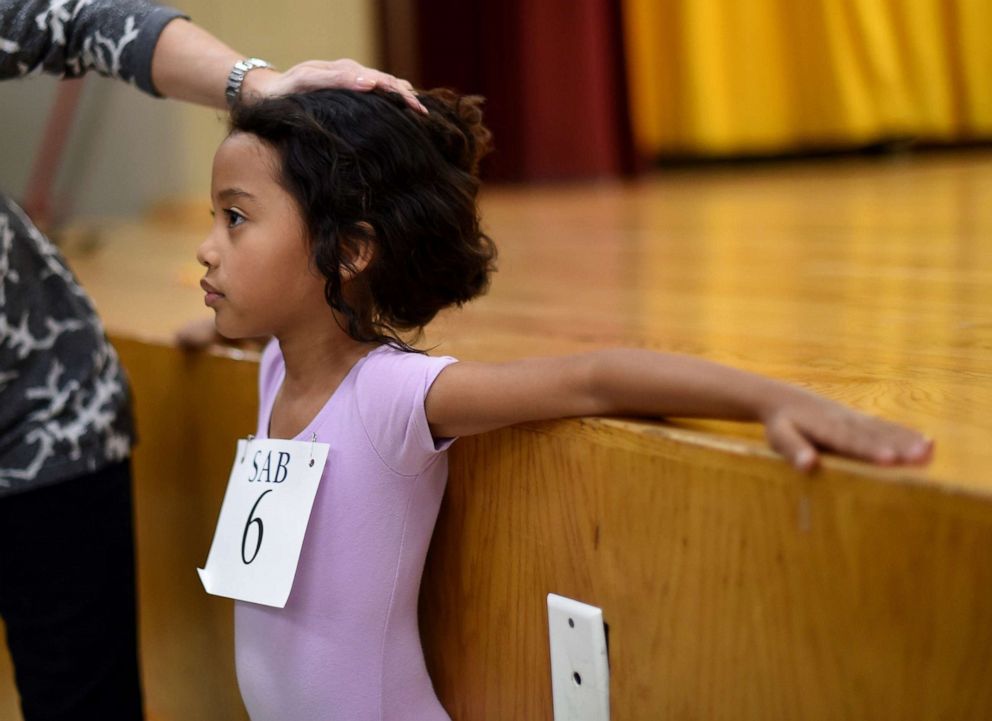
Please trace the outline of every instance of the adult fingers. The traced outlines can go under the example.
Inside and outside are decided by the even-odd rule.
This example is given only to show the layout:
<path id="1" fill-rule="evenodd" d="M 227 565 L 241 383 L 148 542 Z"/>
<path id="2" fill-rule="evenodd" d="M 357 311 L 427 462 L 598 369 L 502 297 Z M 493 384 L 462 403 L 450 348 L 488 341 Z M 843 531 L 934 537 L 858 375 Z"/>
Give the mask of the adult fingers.
<path id="1" fill-rule="evenodd" d="M 370 83 L 368 90 L 377 87 L 400 94 L 409 106 L 413 109 L 425 114 L 429 112 L 416 96 L 413 86 L 410 82 L 382 72 L 366 69 L 355 79 L 360 82 Z"/>
<path id="2" fill-rule="evenodd" d="M 377 87 L 400 94 L 411 108 L 426 114 L 427 110 L 418 99 L 410 82 L 387 73 L 368 67 L 349 59 L 342 59 L 333 61 L 324 61 L 314 60 L 301 63 L 287 70 L 271 90 L 271 94 L 282 94 L 307 91 L 323 88 L 342 88 L 360 91 L 368 91 Z"/>

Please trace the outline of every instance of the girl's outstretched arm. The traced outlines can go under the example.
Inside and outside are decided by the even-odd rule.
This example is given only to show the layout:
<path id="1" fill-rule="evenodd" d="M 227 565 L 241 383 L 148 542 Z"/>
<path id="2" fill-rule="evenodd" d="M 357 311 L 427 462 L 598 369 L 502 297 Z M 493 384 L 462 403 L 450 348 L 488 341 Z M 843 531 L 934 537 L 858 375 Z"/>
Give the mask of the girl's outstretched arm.
<path id="1" fill-rule="evenodd" d="M 427 417 L 435 438 L 470 435 L 521 422 L 574 416 L 611 415 L 693 417 L 762 422 L 771 446 L 801 470 L 810 470 L 818 464 L 818 448 L 881 464 L 926 463 L 932 454 L 932 442 L 916 431 L 859 412 L 789 384 L 694 357 L 631 349 L 615 349 L 565 357 L 532 359 L 499 364 L 464 362 L 449 365 L 436 379 L 426 399 Z"/>

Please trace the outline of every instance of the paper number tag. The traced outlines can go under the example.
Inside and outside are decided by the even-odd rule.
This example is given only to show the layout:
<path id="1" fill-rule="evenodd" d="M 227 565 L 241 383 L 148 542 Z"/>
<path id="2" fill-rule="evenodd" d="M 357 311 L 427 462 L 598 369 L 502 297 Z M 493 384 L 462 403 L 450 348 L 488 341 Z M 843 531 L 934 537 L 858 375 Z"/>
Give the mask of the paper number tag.
<path id="1" fill-rule="evenodd" d="M 328 453 L 329 444 L 306 441 L 264 440 L 240 440 L 205 569 L 196 569 L 207 593 L 281 608 L 285 606 L 292 586 L 309 517 Z"/>

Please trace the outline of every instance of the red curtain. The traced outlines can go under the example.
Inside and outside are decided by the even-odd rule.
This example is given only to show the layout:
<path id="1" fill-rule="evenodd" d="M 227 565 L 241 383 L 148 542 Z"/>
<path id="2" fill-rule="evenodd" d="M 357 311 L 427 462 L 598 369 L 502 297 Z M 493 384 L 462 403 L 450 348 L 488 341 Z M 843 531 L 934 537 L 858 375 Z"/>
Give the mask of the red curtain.
<path id="1" fill-rule="evenodd" d="M 488 178 L 508 180 L 587 178 L 629 174 L 635 167 L 630 117 L 628 108 L 620 3 L 608 0 L 412 0 L 414 79 L 422 87 L 450 86 L 460 92 L 485 95 L 488 123 L 495 135 L 496 151 L 483 169 Z M 387 31 L 387 53 L 397 34 Z"/>

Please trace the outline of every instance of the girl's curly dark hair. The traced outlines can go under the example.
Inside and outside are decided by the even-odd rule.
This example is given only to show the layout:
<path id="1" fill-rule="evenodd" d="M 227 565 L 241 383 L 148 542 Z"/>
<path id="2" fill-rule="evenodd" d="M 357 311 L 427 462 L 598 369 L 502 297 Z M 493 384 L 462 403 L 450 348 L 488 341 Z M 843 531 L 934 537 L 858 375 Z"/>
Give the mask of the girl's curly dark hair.
<path id="1" fill-rule="evenodd" d="M 281 160 L 281 184 L 297 201 L 308 231 L 313 261 L 325 279 L 326 302 L 343 317 L 348 334 L 356 340 L 388 343 L 412 351 L 402 335 L 419 332 L 443 308 L 464 303 L 486 291 L 497 253 L 493 242 L 480 228 L 477 204 L 479 160 L 491 149 L 491 135 L 482 123 L 481 98 L 439 89 L 418 95 L 430 114 L 413 112 L 397 93 L 324 90 L 266 99 L 233 108 L 230 131 L 251 133 L 275 149 Z M 345 287 L 341 276 L 367 248 L 372 254 L 366 269 Z"/>

